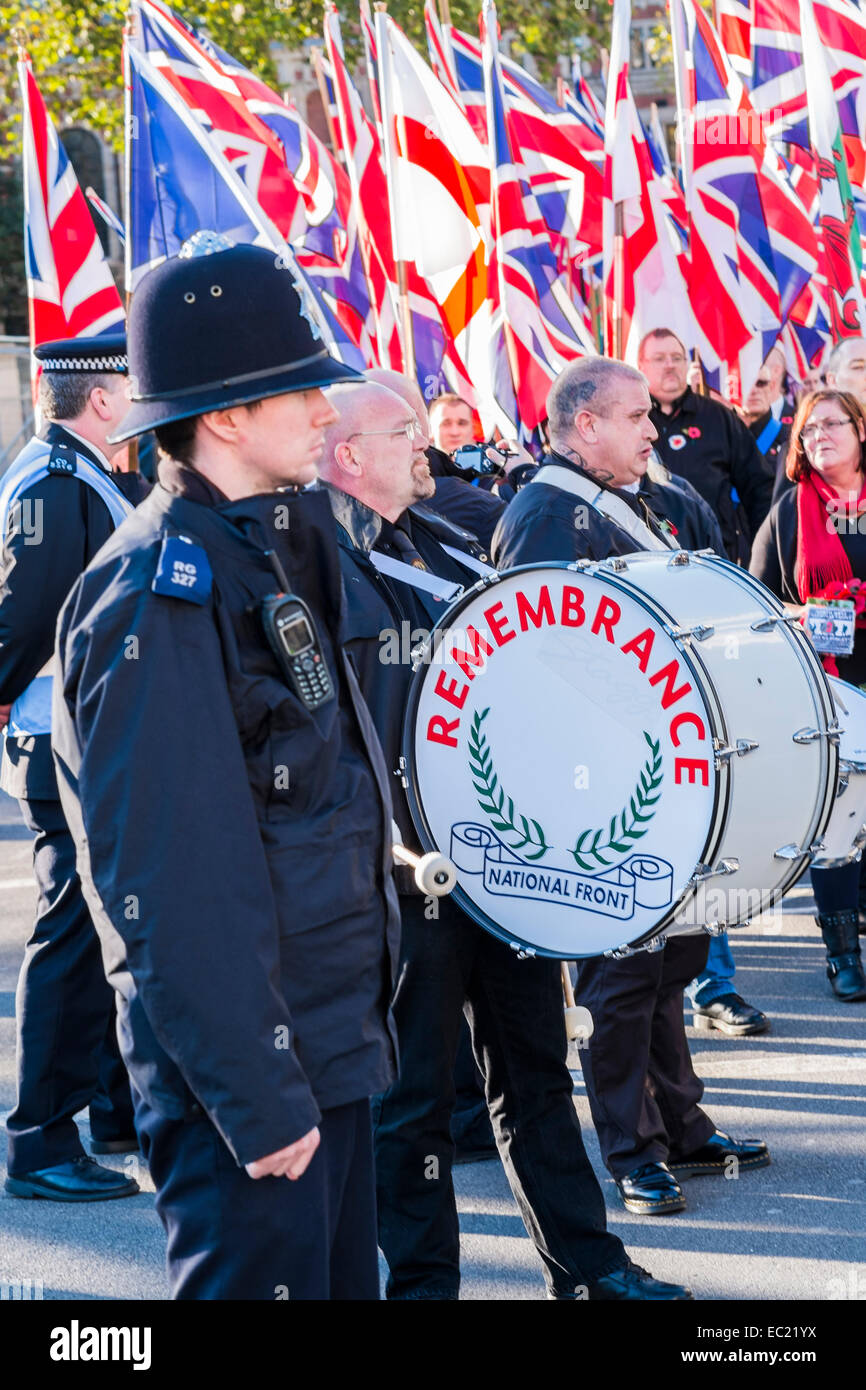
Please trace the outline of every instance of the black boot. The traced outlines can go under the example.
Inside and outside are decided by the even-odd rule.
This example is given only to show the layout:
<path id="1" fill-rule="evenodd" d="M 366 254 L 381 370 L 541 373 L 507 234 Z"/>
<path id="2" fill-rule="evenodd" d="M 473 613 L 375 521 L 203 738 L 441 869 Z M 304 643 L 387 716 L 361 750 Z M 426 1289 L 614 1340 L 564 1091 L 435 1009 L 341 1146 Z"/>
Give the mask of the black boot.
<path id="1" fill-rule="evenodd" d="M 854 910 L 846 910 L 817 917 L 817 921 L 827 950 L 827 975 L 834 993 L 842 1002 L 853 1002 L 866 999 L 866 979 L 864 975 L 858 938 L 858 912 Z"/>

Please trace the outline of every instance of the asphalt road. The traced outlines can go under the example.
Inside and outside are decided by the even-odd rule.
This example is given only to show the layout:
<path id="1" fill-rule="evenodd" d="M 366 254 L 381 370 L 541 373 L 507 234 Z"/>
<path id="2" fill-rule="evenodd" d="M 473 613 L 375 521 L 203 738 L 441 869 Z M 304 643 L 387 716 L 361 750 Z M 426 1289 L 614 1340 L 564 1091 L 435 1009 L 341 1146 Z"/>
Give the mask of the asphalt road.
<path id="1" fill-rule="evenodd" d="M 772 1017 L 771 1034 L 737 1041 L 690 1031 L 696 1068 L 706 1085 L 705 1105 L 720 1128 L 735 1135 L 764 1137 L 772 1149 L 772 1166 L 736 1179 L 702 1178 L 686 1183 L 687 1210 L 664 1219 L 627 1215 L 600 1161 L 581 1078 L 578 1052 L 573 1052 L 575 1099 L 592 1161 L 603 1184 L 611 1226 L 623 1238 L 633 1258 L 659 1276 L 691 1285 L 698 1299 L 866 1300 L 866 1004 L 844 1006 L 832 998 L 822 968 L 823 948 L 814 922 L 809 887 L 799 886 L 784 904 L 784 915 L 760 921 L 736 934 L 737 987 Z M 136 1157 L 106 1160 L 135 1171 L 144 1190 L 137 1198 L 80 1207 L 16 1199 L 0 1193 L 0 1285 L 41 1284 L 45 1299 L 164 1299 L 163 1237 L 153 1206 L 153 1187 Z M 540 1268 L 498 1161 L 458 1168 L 456 1177 L 462 1238 L 463 1299 L 487 1300 L 544 1298 Z M 29 840 L 15 804 L 0 796 L 0 1121 L 14 1101 L 14 995 L 18 969 L 34 901 Z M 0 1126 L 0 1165 L 5 1157 L 5 1126 Z"/>

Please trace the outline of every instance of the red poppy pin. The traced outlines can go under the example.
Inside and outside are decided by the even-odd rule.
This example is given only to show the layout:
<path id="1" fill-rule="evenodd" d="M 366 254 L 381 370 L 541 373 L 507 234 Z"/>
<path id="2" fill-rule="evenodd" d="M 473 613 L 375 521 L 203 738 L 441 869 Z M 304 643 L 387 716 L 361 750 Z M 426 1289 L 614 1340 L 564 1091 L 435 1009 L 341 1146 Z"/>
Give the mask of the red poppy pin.
<path id="1" fill-rule="evenodd" d="M 695 439 L 701 437 L 701 432 L 700 428 L 696 426 L 692 426 L 687 428 L 685 432 L 690 438 Z"/>
<path id="2" fill-rule="evenodd" d="M 784 425 L 792 424 L 794 418 L 790 415 L 782 415 L 780 418 L 780 423 Z"/>

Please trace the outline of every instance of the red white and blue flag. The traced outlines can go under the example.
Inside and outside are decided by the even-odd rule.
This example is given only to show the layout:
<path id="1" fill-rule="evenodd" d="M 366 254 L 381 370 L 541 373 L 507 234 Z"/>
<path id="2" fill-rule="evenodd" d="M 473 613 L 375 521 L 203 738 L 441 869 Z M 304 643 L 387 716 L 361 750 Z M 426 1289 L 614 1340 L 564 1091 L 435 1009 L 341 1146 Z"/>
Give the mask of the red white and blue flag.
<path id="1" fill-rule="evenodd" d="M 689 351 L 694 345 L 694 324 L 684 274 L 684 246 L 677 234 L 667 199 L 681 192 L 671 176 L 656 172 L 629 84 L 629 36 L 631 20 L 631 0 L 614 0 L 605 125 L 604 226 L 604 268 L 606 352 L 636 362 L 638 343 L 648 331 L 665 326 L 677 335 Z"/>
<path id="2" fill-rule="evenodd" d="M 48 114 L 35 80 L 28 57 L 23 56 L 17 65 L 23 104 L 22 140 L 25 214 L 24 235 L 31 349 L 53 339 L 92 336 L 118 331 L 124 324 L 123 306 L 81 188 Z"/>
<path id="3" fill-rule="evenodd" d="M 584 311 L 572 303 L 531 188 L 509 133 L 505 93 L 498 46 L 498 27 L 495 5 L 485 0 L 482 16 L 485 94 L 488 121 L 488 144 L 491 172 L 491 246 L 489 268 L 490 296 L 499 310 L 519 412 L 519 421 L 525 430 L 532 431 L 545 419 L 545 399 L 551 382 L 572 359 L 596 352 Z M 501 359 L 494 365 L 502 373 Z"/>
<path id="4" fill-rule="evenodd" d="M 695 0 L 672 0 L 672 21 L 678 101 L 688 137 L 682 141 L 685 191 L 690 229 L 689 295 L 696 319 L 702 359 L 723 388 L 726 372 L 739 369 L 742 390 L 746 392 L 817 264 L 817 244 L 812 224 L 795 192 L 740 79 L 729 64 L 711 22 Z"/>

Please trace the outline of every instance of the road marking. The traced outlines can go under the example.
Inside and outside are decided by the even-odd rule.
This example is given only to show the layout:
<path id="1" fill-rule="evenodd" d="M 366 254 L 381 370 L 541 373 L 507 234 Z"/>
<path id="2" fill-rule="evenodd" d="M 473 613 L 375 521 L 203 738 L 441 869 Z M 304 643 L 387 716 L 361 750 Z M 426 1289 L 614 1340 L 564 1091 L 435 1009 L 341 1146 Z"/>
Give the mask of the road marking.
<path id="1" fill-rule="evenodd" d="M 0 879 L 0 891 L 7 889 L 11 890 L 26 887 L 37 887 L 36 880 L 30 876 L 30 878 L 10 879 L 6 880 Z"/>

